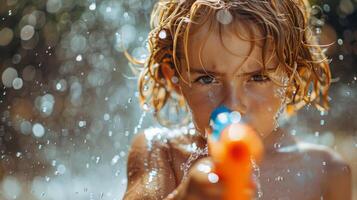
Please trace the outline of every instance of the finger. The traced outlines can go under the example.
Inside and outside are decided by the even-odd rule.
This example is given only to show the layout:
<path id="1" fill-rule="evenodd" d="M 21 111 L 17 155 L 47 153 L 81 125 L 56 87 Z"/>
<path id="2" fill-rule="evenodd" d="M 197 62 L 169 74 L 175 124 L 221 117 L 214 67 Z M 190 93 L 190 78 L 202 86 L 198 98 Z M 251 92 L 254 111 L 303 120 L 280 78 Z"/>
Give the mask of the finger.
<path id="1" fill-rule="evenodd" d="M 191 184 L 189 184 L 188 191 L 189 194 L 191 194 L 208 197 L 214 197 L 216 198 L 221 197 L 223 189 L 223 188 L 222 184 L 218 182 L 214 183 L 209 182 L 207 177 L 207 180 L 203 182 L 203 181 L 198 182 L 196 178 L 195 180 L 193 177 Z"/>
<path id="2" fill-rule="evenodd" d="M 214 166 L 210 158 L 203 158 L 201 159 L 195 163 L 195 164 L 190 170 L 190 177 L 198 184 L 207 184 L 209 183 L 208 178 L 208 174 L 212 172 L 213 172 L 213 166 Z"/>
<path id="3" fill-rule="evenodd" d="M 204 191 L 197 191 L 193 193 L 191 193 L 188 199 L 197 200 L 195 199 L 203 200 L 201 199 L 208 200 L 217 200 L 222 199 L 222 194 L 220 193 L 212 194 L 211 192 L 207 192 L 211 190 L 206 190 Z"/>
<path id="4" fill-rule="evenodd" d="M 189 193 L 197 195 L 205 196 L 210 197 L 220 197 L 223 189 L 222 185 L 219 181 L 219 179 L 218 175 L 213 172 L 213 163 L 210 158 L 206 158 L 199 160 L 193 167 L 190 172 L 190 176 Z"/>

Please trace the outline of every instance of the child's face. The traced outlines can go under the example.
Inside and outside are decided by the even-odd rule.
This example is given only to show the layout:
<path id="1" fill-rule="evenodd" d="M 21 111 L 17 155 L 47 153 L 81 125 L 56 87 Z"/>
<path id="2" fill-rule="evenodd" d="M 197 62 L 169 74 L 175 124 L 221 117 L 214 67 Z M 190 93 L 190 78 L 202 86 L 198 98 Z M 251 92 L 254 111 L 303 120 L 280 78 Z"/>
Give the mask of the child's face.
<path id="1" fill-rule="evenodd" d="M 211 112 L 220 105 L 224 105 L 232 110 L 239 111 L 243 119 L 256 129 L 263 138 L 270 134 L 274 129 L 276 125 L 275 118 L 282 105 L 284 96 L 282 88 L 269 79 L 267 76 L 260 74 L 263 61 L 261 48 L 263 40 L 255 42 L 255 47 L 250 56 L 249 51 L 252 44 L 251 42 L 240 39 L 232 29 L 226 27 L 222 29 L 222 37 L 224 45 L 232 52 L 238 55 L 234 55 L 225 48 L 220 40 L 217 26 L 208 31 L 209 23 L 205 23 L 200 29 L 194 31 L 194 34 L 189 38 L 188 51 L 189 61 L 191 69 L 191 79 L 192 83 L 191 87 L 181 81 L 179 84 L 182 93 L 191 110 L 195 126 L 200 133 L 204 133 L 205 128 L 209 128 L 209 120 Z M 274 55 L 271 60 L 266 62 L 266 68 L 271 69 L 276 68 L 278 64 L 277 58 Z M 245 38 L 249 37 L 249 33 L 244 25 L 241 22 L 237 28 L 242 36 Z M 185 70 L 181 70 L 182 75 L 187 81 L 189 75 L 184 64 Z M 199 59 L 199 47 L 203 44 L 202 49 L 201 58 L 204 69 L 201 67 Z M 258 37 L 262 37 L 258 30 L 254 28 L 254 34 Z M 204 39 L 207 33 L 210 34 L 205 43 Z M 249 57 L 245 63 L 244 61 L 248 55 Z M 282 75 L 278 79 L 282 80 Z M 267 59 L 272 56 L 268 55 Z"/>

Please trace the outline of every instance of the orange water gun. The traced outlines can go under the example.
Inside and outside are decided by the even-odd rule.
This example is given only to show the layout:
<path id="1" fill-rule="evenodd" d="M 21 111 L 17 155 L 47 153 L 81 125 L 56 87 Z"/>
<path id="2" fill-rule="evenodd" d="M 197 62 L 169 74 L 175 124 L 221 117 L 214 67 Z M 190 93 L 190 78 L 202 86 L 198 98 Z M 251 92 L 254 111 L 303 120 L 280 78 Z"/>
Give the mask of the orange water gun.
<path id="1" fill-rule="evenodd" d="M 262 159 L 263 149 L 263 145 L 261 140 L 253 128 L 241 122 L 241 116 L 239 112 L 233 112 L 223 106 L 213 111 L 211 117 L 211 125 L 212 131 L 208 138 L 208 143 L 209 153 L 215 164 L 214 172 L 218 175 L 224 186 L 224 200 L 249 200 L 253 199 L 255 192 L 255 184 L 252 177 L 253 167 L 251 158 L 252 159 L 257 162 Z"/>

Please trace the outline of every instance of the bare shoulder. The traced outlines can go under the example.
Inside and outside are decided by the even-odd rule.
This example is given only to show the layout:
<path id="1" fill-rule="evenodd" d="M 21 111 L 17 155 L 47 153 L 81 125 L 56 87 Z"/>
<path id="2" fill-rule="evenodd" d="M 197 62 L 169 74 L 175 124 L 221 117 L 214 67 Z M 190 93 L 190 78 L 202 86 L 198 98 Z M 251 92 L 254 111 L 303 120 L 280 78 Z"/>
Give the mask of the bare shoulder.
<path id="1" fill-rule="evenodd" d="M 176 181 L 171 166 L 171 156 L 169 152 L 170 146 L 169 144 L 168 129 L 162 128 L 152 127 L 145 130 L 139 134 L 135 135 L 132 141 L 131 147 L 129 151 L 127 167 L 127 175 L 128 181 L 127 190 L 123 199 L 128 199 L 132 200 L 137 199 L 162 199 L 176 187 Z"/>
<path id="2" fill-rule="evenodd" d="M 299 143 L 299 149 L 301 153 L 308 155 L 317 160 L 320 160 L 325 176 L 324 183 L 325 192 L 324 199 L 330 200 L 335 199 L 343 199 L 350 200 L 352 195 L 351 189 L 352 191 L 352 184 L 351 171 L 350 167 L 347 163 L 342 157 L 341 155 L 332 149 L 326 146 L 314 144 L 306 143 Z"/>
<path id="3" fill-rule="evenodd" d="M 144 151 L 148 151 L 150 152 L 160 150 L 170 151 L 171 150 L 178 145 L 183 146 L 192 144 L 200 138 L 196 132 L 193 128 L 183 127 L 170 129 L 163 127 L 151 127 L 146 129 L 141 133 L 135 136 L 133 140 L 131 150 L 140 149 Z"/>
<path id="4" fill-rule="evenodd" d="M 319 157 L 324 160 L 324 165 L 329 166 L 327 167 L 331 170 L 345 168 L 346 168 L 347 171 L 349 167 L 348 165 L 339 153 L 327 146 L 303 142 L 299 142 L 298 144 L 299 152 L 312 156 L 317 157 Z"/>
<path id="5" fill-rule="evenodd" d="M 186 127 L 171 129 L 163 127 L 151 127 L 146 129 L 142 132 L 134 136 L 128 156 L 127 170 L 128 184 L 124 199 L 128 200 L 137 199 L 163 199 L 176 188 L 179 183 L 177 176 L 177 162 L 177 158 L 180 157 L 180 148 L 184 149 L 185 145 L 189 145 L 197 135 L 190 129 Z"/>
<path id="6" fill-rule="evenodd" d="M 129 152 L 128 159 L 128 178 L 130 179 L 134 178 L 137 171 L 146 171 L 151 168 L 160 168 L 161 170 L 170 168 L 171 155 L 170 154 L 171 142 L 175 137 L 172 136 L 172 130 L 162 127 L 151 127 L 146 129 L 140 133 L 134 136 L 131 145 Z"/>

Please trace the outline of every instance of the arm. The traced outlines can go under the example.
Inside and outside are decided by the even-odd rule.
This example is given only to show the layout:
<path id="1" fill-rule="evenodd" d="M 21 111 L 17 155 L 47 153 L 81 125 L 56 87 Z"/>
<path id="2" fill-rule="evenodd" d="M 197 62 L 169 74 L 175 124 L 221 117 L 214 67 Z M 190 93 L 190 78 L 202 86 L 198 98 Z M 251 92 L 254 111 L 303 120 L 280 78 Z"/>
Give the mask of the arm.
<path id="1" fill-rule="evenodd" d="M 176 183 L 170 163 L 168 148 L 166 147 L 164 143 L 158 140 L 147 140 L 144 134 L 140 134 L 134 138 L 130 152 L 129 152 L 127 169 L 128 183 L 126 192 L 124 196 L 124 200 L 141 200 L 164 199 L 169 193 L 175 189 Z"/>
<path id="2" fill-rule="evenodd" d="M 352 189 L 351 170 L 349 166 L 337 155 L 333 155 L 327 167 L 327 173 L 326 188 L 324 198 L 326 200 L 334 200 L 338 199 L 351 200 L 352 198 Z"/>

